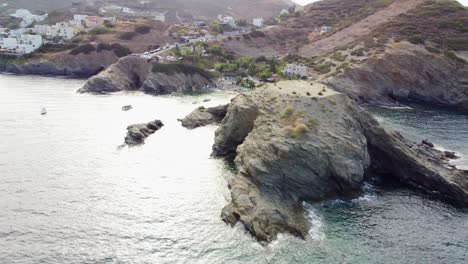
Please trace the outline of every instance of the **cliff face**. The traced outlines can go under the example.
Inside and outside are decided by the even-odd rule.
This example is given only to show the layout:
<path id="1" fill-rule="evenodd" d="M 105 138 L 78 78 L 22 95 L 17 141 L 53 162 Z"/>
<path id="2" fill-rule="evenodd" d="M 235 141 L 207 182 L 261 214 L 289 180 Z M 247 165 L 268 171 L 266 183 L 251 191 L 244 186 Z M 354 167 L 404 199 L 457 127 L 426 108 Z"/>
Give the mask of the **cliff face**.
<path id="1" fill-rule="evenodd" d="M 443 153 L 424 145 L 418 145 L 405 139 L 397 132 L 388 132 L 369 114 L 360 108 L 353 100 L 322 85 L 303 82 L 279 82 L 276 86 L 271 85 L 251 93 L 242 94 L 233 99 L 217 132 L 214 147 L 214 155 L 224 157 L 234 156 L 238 174 L 229 184 L 231 191 L 231 202 L 223 209 L 222 217 L 227 223 L 234 224 L 240 220 L 259 241 L 270 241 L 276 237 L 278 233 L 286 232 L 301 237 L 306 237 L 310 226 L 302 206 L 302 201 L 316 201 L 359 193 L 365 177 L 390 177 L 453 201 L 463 206 L 468 206 L 468 173 L 449 166 Z"/>
<path id="2" fill-rule="evenodd" d="M 346 94 L 359 102 L 377 105 L 391 105 L 397 102 L 412 102 L 452 107 L 462 110 L 468 110 L 468 68 L 466 64 L 456 59 L 448 57 L 442 53 L 432 53 L 419 46 L 408 43 L 402 43 L 396 47 L 388 48 L 384 54 L 378 57 L 370 58 L 364 63 L 350 68 L 335 76 L 329 78 L 324 81 L 339 91 Z"/>
<path id="3" fill-rule="evenodd" d="M 31 59 L 25 62 L 7 62 L 0 65 L 0 70 L 7 72 L 18 74 L 58 75 L 68 76 L 87 77 L 93 76 L 117 61 L 120 58 L 111 51 L 101 51 L 99 52 L 92 52 L 88 54 L 81 53 L 76 55 L 69 54 L 68 52 L 62 52 L 39 58 Z"/>
<path id="4" fill-rule="evenodd" d="M 104 71 L 97 75 L 90 78 L 85 85 L 79 92 L 102 93 L 107 93 L 123 91 L 139 90 L 151 94 L 164 94 L 176 92 L 193 92 L 202 90 L 212 85 L 209 77 L 202 72 L 186 66 L 174 65 L 169 64 L 167 65 L 155 64 L 143 58 L 133 56 L 129 56 L 121 59 Z"/>
<path id="5" fill-rule="evenodd" d="M 266 29 L 252 36 L 244 36 L 228 40 L 224 43 L 225 47 L 237 53 L 250 56 L 267 55 L 265 56 L 286 55 L 288 61 L 307 65 L 316 79 L 323 81 L 343 93 L 362 103 L 381 105 L 393 105 L 397 103 L 414 102 L 431 105 L 446 106 L 462 110 L 468 110 L 468 62 L 465 55 L 468 49 L 468 36 L 467 25 L 468 10 L 454 0 L 401 0 L 379 1 L 357 0 L 325 0 L 311 4 L 304 13 L 296 17 L 291 17 L 274 27 Z M 332 26 L 332 32 L 321 34 L 315 33 L 313 29 L 323 25 Z"/>

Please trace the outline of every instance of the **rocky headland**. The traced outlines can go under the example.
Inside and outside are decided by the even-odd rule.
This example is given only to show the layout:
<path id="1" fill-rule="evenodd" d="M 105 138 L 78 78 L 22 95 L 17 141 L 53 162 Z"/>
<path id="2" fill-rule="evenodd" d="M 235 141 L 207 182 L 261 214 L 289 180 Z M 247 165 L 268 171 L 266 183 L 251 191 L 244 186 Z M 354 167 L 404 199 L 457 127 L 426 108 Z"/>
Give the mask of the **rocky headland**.
<path id="1" fill-rule="evenodd" d="M 150 94 L 184 93 L 201 91 L 212 86 L 209 74 L 200 69 L 186 65 L 172 64 L 159 64 L 137 56 L 129 56 L 121 58 L 117 63 L 112 65 L 107 69 L 99 74 L 90 78 L 84 86 L 78 91 L 82 93 L 109 93 L 123 91 L 141 91 Z"/>
<path id="2" fill-rule="evenodd" d="M 145 140 L 151 135 L 153 134 L 164 126 L 162 122 L 160 120 L 156 120 L 148 123 L 131 125 L 127 127 L 127 135 L 125 138 L 125 143 L 129 146 L 134 146 L 144 144 Z"/>
<path id="3" fill-rule="evenodd" d="M 306 217 L 302 202 L 312 202 L 339 197 L 359 195 L 365 178 L 376 177 L 388 177 L 460 205 L 468 207 L 468 172 L 456 169 L 448 163 L 450 157 L 426 144 L 417 144 L 406 139 L 397 132 L 386 131 L 371 115 L 357 105 L 352 99 L 321 84 L 296 81 L 286 81 L 264 87 L 248 93 L 243 93 L 234 98 L 228 108 L 227 112 L 216 133 L 213 156 L 234 158 L 239 174 L 228 183 L 231 191 L 231 201 L 222 211 L 222 220 L 233 225 L 239 221 L 260 241 L 272 241 L 280 233 L 289 233 L 303 238 L 307 236 L 311 224 Z"/>
<path id="4" fill-rule="evenodd" d="M 68 52 L 61 52 L 36 57 L 38 58 L 0 61 L 0 71 L 18 74 L 50 75 L 57 76 L 86 77 L 90 77 L 102 71 L 114 63 L 118 61 L 119 57 L 116 53 L 110 50 L 98 51 L 100 52 L 95 51 L 87 53 L 71 54 Z"/>

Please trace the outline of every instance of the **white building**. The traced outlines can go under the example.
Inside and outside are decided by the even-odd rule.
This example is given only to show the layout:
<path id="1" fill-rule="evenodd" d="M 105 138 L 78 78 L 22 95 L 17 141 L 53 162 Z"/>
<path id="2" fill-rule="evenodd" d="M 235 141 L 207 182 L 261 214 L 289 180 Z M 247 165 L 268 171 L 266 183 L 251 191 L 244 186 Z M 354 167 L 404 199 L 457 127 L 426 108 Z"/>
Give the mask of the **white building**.
<path id="1" fill-rule="evenodd" d="M 163 13 L 155 12 L 153 16 L 155 20 L 163 22 L 167 21 L 166 20 L 166 13 Z"/>
<path id="2" fill-rule="evenodd" d="M 77 21 L 81 21 L 80 22 L 84 20 L 89 16 L 85 15 L 79 14 L 74 14 L 73 19 L 73 20 Z"/>
<path id="3" fill-rule="evenodd" d="M 307 77 L 308 75 L 308 69 L 305 65 L 301 65 L 292 63 L 293 64 L 287 64 L 284 70 L 283 71 L 284 74 L 288 76 L 296 76 L 298 75 L 302 77 Z"/>
<path id="4" fill-rule="evenodd" d="M 43 42 L 42 40 L 42 36 L 38 35 L 34 35 L 24 34 L 26 35 L 22 35 L 19 37 L 11 37 L 11 36 L 3 39 L 1 46 L 2 49 L 6 49 L 19 54 L 27 54 L 33 52 L 42 46 Z"/>
<path id="5" fill-rule="evenodd" d="M 18 46 L 18 42 L 17 38 L 6 37 L 5 39 L 4 37 L 2 43 L 1 48 L 4 49 L 14 50 Z"/>
<path id="6" fill-rule="evenodd" d="M 233 28 L 237 27 L 237 26 L 236 22 L 234 18 L 230 16 L 226 16 L 221 18 L 221 23 L 229 26 Z"/>
<path id="7" fill-rule="evenodd" d="M 47 34 L 47 30 L 49 26 L 47 25 L 35 25 L 33 29 L 31 30 L 35 33 L 41 35 L 45 35 Z"/>
<path id="8" fill-rule="evenodd" d="M 17 9 L 15 13 L 10 15 L 10 16 L 22 19 L 22 20 L 20 23 L 20 27 L 23 28 L 29 27 L 31 25 L 36 22 L 40 22 L 44 20 L 47 16 L 47 14 L 41 16 L 37 15 L 33 15 L 29 10 L 25 9 Z"/>
<path id="9" fill-rule="evenodd" d="M 262 18 L 256 18 L 252 20 L 254 21 L 253 22 L 252 24 L 257 27 L 263 27 L 264 19 Z"/>
<path id="10" fill-rule="evenodd" d="M 327 33 L 332 31 L 332 27 L 328 26 L 322 26 L 320 29 L 320 34 L 322 34 Z"/>
<path id="11" fill-rule="evenodd" d="M 287 9 L 283 9 L 282 11 L 281 9 L 280 15 L 281 17 L 285 16 L 289 16 L 290 14 L 288 10 Z"/>

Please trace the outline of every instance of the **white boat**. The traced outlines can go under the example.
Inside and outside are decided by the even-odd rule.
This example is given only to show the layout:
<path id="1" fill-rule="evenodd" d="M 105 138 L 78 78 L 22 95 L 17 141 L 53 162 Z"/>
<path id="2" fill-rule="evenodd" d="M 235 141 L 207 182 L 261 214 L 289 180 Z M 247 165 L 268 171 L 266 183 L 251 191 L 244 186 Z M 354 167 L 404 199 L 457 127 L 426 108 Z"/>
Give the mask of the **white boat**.
<path id="1" fill-rule="evenodd" d="M 122 107 L 122 111 L 128 111 L 134 108 L 130 105 L 126 105 Z"/>
<path id="2" fill-rule="evenodd" d="M 42 108 L 41 111 L 41 115 L 46 115 L 47 113 L 47 112 L 46 108 Z"/>

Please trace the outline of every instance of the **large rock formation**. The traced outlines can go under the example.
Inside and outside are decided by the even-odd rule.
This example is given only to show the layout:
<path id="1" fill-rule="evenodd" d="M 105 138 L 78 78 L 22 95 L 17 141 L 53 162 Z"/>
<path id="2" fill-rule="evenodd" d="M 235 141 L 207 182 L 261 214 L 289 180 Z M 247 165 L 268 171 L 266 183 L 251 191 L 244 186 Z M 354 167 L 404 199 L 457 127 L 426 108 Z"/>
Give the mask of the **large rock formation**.
<path id="1" fill-rule="evenodd" d="M 18 74 L 56 75 L 61 76 L 88 77 L 95 75 L 110 65 L 118 61 L 119 57 L 112 51 L 102 51 L 100 52 L 92 52 L 88 54 L 80 53 L 82 54 L 72 55 L 67 52 L 63 52 L 26 60 L 0 62 L 0 71 Z"/>
<path id="2" fill-rule="evenodd" d="M 164 126 L 162 122 L 160 120 L 156 120 L 151 122 L 143 124 L 137 124 L 128 126 L 127 131 L 127 135 L 125 138 L 125 143 L 130 146 L 133 146 L 142 144 L 145 142 L 146 138 L 153 134 Z"/>
<path id="3" fill-rule="evenodd" d="M 217 124 L 221 122 L 225 116 L 229 105 L 221 105 L 216 107 L 206 108 L 202 106 L 195 110 L 183 119 L 180 119 L 182 126 L 187 128 L 192 129 L 202 126 L 205 126 L 211 124 Z"/>
<path id="4" fill-rule="evenodd" d="M 304 82 L 280 82 L 276 85 L 270 85 L 254 92 L 241 94 L 234 98 L 220 127 L 216 133 L 213 155 L 224 157 L 234 156 L 238 174 L 229 184 L 232 201 L 222 210 L 222 219 L 228 223 L 234 224 L 240 220 L 259 241 L 270 241 L 276 237 L 278 233 L 287 232 L 300 237 L 307 236 L 310 224 L 307 220 L 302 205 L 302 201 L 318 201 L 335 197 L 353 195 L 359 193 L 365 177 L 378 175 L 398 179 L 406 183 L 439 195 L 463 206 L 468 206 L 468 173 L 449 166 L 444 154 L 424 144 L 418 145 L 405 139 L 397 132 L 388 132 L 370 115 L 344 94 L 337 93 L 323 85 Z"/>
<path id="5" fill-rule="evenodd" d="M 466 111 L 468 110 L 468 68 L 466 63 L 441 53 L 431 53 L 423 47 L 405 42 L 401 42 L 392 46 L 387 47 L 385 53 L 380 56 L 368 59 L 365 63 L 349 68 L 342 73 L 327 79 L 326 83 L 341 92 L 360 102 L 376 105 L 391 105 L 397 102 L 412 102 L 451 107 Z"/>
<path id="6" fill-rule="evenodd" d="M 84 87 L 79 90 L 79 92 L 102 93 L 107 93 L 123 91 L 134 91 L 139 90 L 151 94 L 164 94 L 176 92 L 192 92 L 202 90 L 212 85 L 208 75 L 204 71 L 188 66 L 172 64 L 157 64 L 140 57 L 134 56 L 128 56 L 121 59 L 106 70 L 88 80 Z"/>

